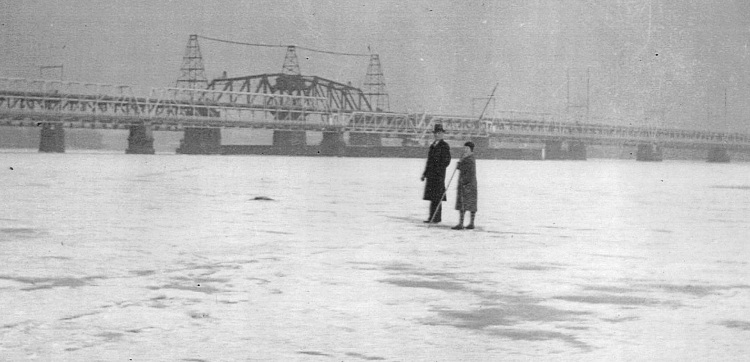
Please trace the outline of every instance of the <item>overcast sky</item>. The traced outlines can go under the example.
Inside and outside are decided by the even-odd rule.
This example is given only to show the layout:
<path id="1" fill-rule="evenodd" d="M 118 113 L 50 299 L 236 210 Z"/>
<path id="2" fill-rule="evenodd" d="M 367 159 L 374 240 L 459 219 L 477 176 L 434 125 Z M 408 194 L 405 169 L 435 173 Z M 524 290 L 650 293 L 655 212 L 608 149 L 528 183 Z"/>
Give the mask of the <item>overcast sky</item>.
<path id="1" fill-rule="evenodd" d="M 330 51 L 367 53 L 367 46 L 380 55 L 392 110 L 466 115 L 479 113 L 484 101 L 471 99 L 487 96 L 498 82 L 495 108 L 559 113 L 588 103 L 590 116 L 620 119 L 620 123 L 645 124 L 644 116 L 664 115 L 658 125 L 750 132 L 750 63 L 747 55 L 750 38 L 750 4 L 746 1 L 677 0 L 457 1 L 450 0 L 372 1 L 102 1 L 88 0 L 0 1 L 0 76 L 40 78 L 39 66 L 63 64 L 65 80 L 136 85 L 139 89 L 172 86 L 180 75 L 180 67 L 190 33 L 243 42 L 301 46 Z M 200 44 L 208 78 L 218 77 L 225 70 L 231 76 L 280 72 L 286 49 L 231 45 L 200 39 Z M 298 51 L 302 73 L 362 85 L 369 59 Z M 43 78 L 60 78 L 57 70 L 44 71 Z"/>

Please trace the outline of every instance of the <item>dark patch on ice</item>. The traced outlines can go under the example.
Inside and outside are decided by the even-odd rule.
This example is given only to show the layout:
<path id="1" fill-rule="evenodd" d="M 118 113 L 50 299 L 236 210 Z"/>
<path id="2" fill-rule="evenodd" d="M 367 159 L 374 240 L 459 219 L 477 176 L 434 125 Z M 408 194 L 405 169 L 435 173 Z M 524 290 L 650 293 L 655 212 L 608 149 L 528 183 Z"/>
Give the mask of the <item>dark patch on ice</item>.
<path id="1" fill-rule="evenodd" d="M 565 310 L 534 304 L 506 304 L 501 306 L 489 308 L 481 308 L 470 311 L 460 311 L 450 310 L 438 312 L 441 317 L 450 320 L 449 325 L 461 328 L 479 330 L 495 326 L 510 326 L 529 321 L 539 321 L 543 322 L 560 321 L 567 321 L 574 320 L 578 316 L 591 314 L 588 312 Z"/>
<path id="2" fill-rule="evenodd" d="M 44 259 L 49 259 L 66 260 L 71 260 L 71 258 L 70 257 L 52 256 L 45 256 L 41 258 Z"/>
<path id="3" fill-rule="evenodd" d="M 180 361 L 193 362 L 208 362 L 208 360 L 193 358 L 186 358 L 188 359 L 183 359 Z"/>
<path id="4" fill-rule="evenodd" d="M 662 233 L 673 233 L 673 231 L 664 229 L 652 229 L 652 231 Z"/>
<path id="5" fill-rule="evenodd" d="M 0 234 L 5 234 L 10 235 L 16 237 L 27 238 L 31 238 L 46 235 L 45 231 L 41 229 L 29 228 L 17 227 L 19 228 L 0 228 Z"/>
<path id="6" fill-rule="evenodd" d="M 265 196 L 257 196 L 250 200 L 253 201 L 275 201 L 275 200 L 269 197 Z"/>
<path id="7" fill-rule="evenodd" d="M 98 337 L 104 338 L 105 340 L 109 342 L 114 341 L 121 339 L 123 335 L 122 333 L 112 332 L 105 332 L 95 335 Z"/>
<path id="8" fill-rule="evenodd" d="M 508 338 L 513 340 L 532 341 L 542 341 L 559 340 L 567 343 L 584 351 L 590 351 L 594 349 L 587 344 L 576 339 L 573 335 L 557 332 L 541 330 L 509 329 L 497 329 L 490 332 L 491 335 Z"/>
<path id="9" fill-rule="evenodd" d="M 170 289 L 190 291 L 194 292 L 198 292 L 208 294 L 213 294 L 221 291 L 221 290 L 212 286 L 201 284 L 195 283 L 197 284 L 169 284 L 158 287 L 152 286 L 147 287 L 148 289 L 155 290 Z"/>
<path id="10" fill-rule="evenodd" d="M 179 276 L 175 276 L 177 277 L 172 277 L 173 280 L 184 281 L 192 281 L 193 284 L 199 286 L 207 283 L 214 282 L 225 283 L 229 281 L 230 281 L 230 279 L 224 278 L 215 278 L 204 277 L 194 278 Z"/>
<path id="11" fill-rule="evenodd" d="M 385 360 L 385 358 L 381 357 L 372 357 L 368 356 L 358 353 L 346 353 L 347 356 L 354 357 L 366 360 Z"/>
<path id="12" fill-rule="evenodd" d="M 293 233 L 287 232 L 278 231 L 270 230 L 259 230 L 257 231 L 262 232 L 274 234 L 289 235 L 293 235 Z"/>
<path id="13" fill-rule="evenodd" d="M 331 355 L 329 354 L 324 353 L 315 351 L 298 351 L 297 353 L 301 354 L 317 356 L 324 356 L 331 357 Z"/>
<path id="14" fill-rule="evenodd" d="M 701 297 L 714 294 L 718 294 L 718 291 L 736 289 L 746 289 L 750 288 L 750 285 L 739 285 L 717 286 L 684 285 L 662 284 L 656 284 L 651 286 L 667 292 L 689 294 Z"/>
<path id="15" fill-rule="evenodd" d="M 628 293 L 637 292 L 641 290 L 631 288 L 627 288 L 611 286 L 586 286 L 583 288 L 584 290 L 595 291 L 615 293 Z"/>
<path id="16" fill-rule="evenodd" d="M 102 279 L 98 277 L 70 278 L 71 277 L 55 278 L 31 277 L 20 277 L 0 276 L 0 279 L 15 281 L 26 284 L 34 285 L 32 287 L 22 288 L 20 290 L 31 291 L 42 289 L 49 289 L 61 287 L 66 287 L 75 288 L 90 285 L 91 280 Z"/>
<path id="17" fill-rule="evenodd" d="M 187 313 L 191 318 L 196 319 L 210 318 L 210 316 L 208 313 L 195 311 L 191 311 Z"/>
<path id="18" fill-rule="evenodd" d="M 630 259 L 646 259 L 648 258 L 642 257 L 638 257 L 623 255 L 617 255 L 599 254 L 589 254 L 593 256 L 607 257 L 611 258 Z"/>
<path id="19" fill-rule="evenodd" d="M 750 185 L 714 185 L 710 188 L 723 189 L 743 190 L 750 190 Z"/>
<path id="20" fill-rule="evenodd" d="M 560 267 L 550 266 L 546 266 L 530 264 L 523 264 L 515 266 L 511 268 L 519 270 L 538 271 L 543 271 L 550 270 L 561 269 Z"/>
<path id="21" fill-rule="evenodd" d="M 594 304 L 632 305 L 641 305 L 645 306 L 650 305 L 660 304 L 660 301 L 648 298 L 630 296 L 610 295 L 598 295 L 590 296 L 572 295 L 570 296 L 562 296 L 552 297 L 555 299 L 581 303 Z"/>
<path id="22" fill-rule="evenodd" d="M 260 285 L 264 285 L 270 283 L 270 280 L 264 279 L 263 278 L 251 277 L 252 278 L 247 278 L 247 280 L 254 281 L 258 281 Z"/>
<path id="23" fill-rule="evenodd" d="M 719 324 L 729 328 L 738 329 L 746 331 L 750 331 L 750 322 L 745 321 L 733 320 L 725 320 L 720 323 Z"/>
<path id="24" fill-rule="evenodd" d="M 413 269 L 413 266 L 409 264 L 405 263 L 392 263 L 392 264 L 384 266 L 383 269 L 386 270 L 402 271 L 409 270 Z"/>
<path id="25" fill-rule="evenodd" d="M 482 308 L 470 311 L 443 310 L 438 312 L 444 322 L 429 322 L 425 324 L 436 325 L 446 325 L 464 329 L 468 329 L 484 333 L 489 335 L 507 338 L 514 340 L 537 341 L 559 340 L 584 350 L 590 350 L 591 347 L 577 339 L 572 335 L 559 332 L 543 330 L 513 329 L 503 328 L 530 321 L 537 322 L 566 321 L 575 320 L 578 316 L 590 314 L 586 312 L 564 310 L 533 304 L 509 304 L 501 307 L 491 308 Z"/>
<path id="26" fill-rule="evenodd" d="M 624 322 L 631 321 L 639 320 L 639 318 L 635 316 L 630 316 L 630 317 L 610 318 L 601 318 L 602 321 L 604 321 L 612 323 L 620 323 Z"/>
<path id="27" fill-rule="evenodd" d="M 129 272 L 138 276 L 146 276 L 154 274 L 156 272 L 153 270 L 133 270 Z"/>
<path id="28" fill-rule="evenodd" d="M 59 319 L 60 321 L 64 321 L 76 319 L 88 316 L 99 314 L 99 312 L 92 312 L 88 313 L 84 313 L 71 316 L 67 317 L 64 317 Z"/>
<path id="29" fill-rule="evenodd" d="M 461 284 L 456 282 L 446 281 L 434 281 L 422 280 L 400 279 L 384 279 L 379 281 L 403 287 L 416 288 L 422 288 L 439 290 L 446 291 L 467 291 L 467 288 Z"/>

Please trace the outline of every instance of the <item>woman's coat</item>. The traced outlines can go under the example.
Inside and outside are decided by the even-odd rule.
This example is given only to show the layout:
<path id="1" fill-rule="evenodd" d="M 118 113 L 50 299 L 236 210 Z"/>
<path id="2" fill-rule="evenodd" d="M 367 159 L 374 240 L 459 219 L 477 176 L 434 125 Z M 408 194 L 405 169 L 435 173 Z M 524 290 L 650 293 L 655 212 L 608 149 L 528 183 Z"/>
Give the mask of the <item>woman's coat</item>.
<path id="1" fill-rule="evenodd" d="M 470 155 L 458 161 L 457 169 L 460 173 L 457 187 L 456 210 L 460 210 L 473 212 L 477 212 L 477 199 L 478 201 L 477 188 L 476 164 L 474 155 Z"/>

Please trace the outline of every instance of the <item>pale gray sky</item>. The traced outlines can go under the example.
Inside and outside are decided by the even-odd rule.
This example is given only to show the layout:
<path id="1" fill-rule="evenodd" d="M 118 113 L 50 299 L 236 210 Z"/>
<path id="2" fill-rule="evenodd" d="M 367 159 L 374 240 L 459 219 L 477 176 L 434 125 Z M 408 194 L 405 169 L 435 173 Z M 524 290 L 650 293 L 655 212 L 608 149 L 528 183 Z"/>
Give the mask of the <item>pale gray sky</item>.
<path id="1" fill-rule="evenodd" d="M 471 113 L 471 98 L 487 96 L 498 81 L 496 108 L 548 112 L 565 112 L 569 71 L 574 102 L 584 104 L 586 78 L 584 69 L 589 68 L 590 114 L 595 117 L 620 117 L 624 123 L 640 123 L 644 114 L 665 113 L 662 125 L 702 129 L 750 131 L 750 65 L 747 46 L 750 39 L 750 5 L 745 1 L 678 0 L 458 1 L 394 1 L 216 1 L 196 0 L 174 1 L 110 1 L 76 0 L 0 1 L 0 76 L 39 78 L 39 65 L 64 64 L 65 80 L 137 85 L 140 89 L 171 86 L 176 80 L 190 33 L 250 43 L 287 44 L 341 52 L 366 52 L 369 44 L 380 55 L 393 110 L 457 114 Z M 199 40 L 208 78 L 217 77 L 224 69 L 232 76 L 280 72 L 285 49 L 248 47 Z M 364 81 L 368 59 L 300 52 L 302 73 L 359 85 Z M 43 77 L 58 78 L 57 72 L 47 71 Z"/>

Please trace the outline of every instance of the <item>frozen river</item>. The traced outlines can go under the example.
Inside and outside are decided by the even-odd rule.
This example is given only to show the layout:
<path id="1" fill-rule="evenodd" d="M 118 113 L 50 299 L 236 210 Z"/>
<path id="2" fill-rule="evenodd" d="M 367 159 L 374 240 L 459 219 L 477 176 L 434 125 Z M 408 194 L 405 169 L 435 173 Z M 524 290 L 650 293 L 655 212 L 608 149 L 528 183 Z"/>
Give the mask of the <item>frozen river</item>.
<path id="1" fill-rule="evenodd" d="M 5 151 L 0 160 L 0 360 L 106 361 L 226 361 L 231 360 L 378 361 L 602 360 L 747 360 L 750 350 L 750 164 L 664 161 L 660 163 L 608 160 L 578 162 L 477 160 L 479 187 L 478 230 L 453 231 L 455 187 L 451 186 L 441 226 L 428 228 L 420 221 L 427 218 L 428 203 L 421 200 L 423 160 L 231 156 L 133 155 L 93 153 L 42 154 Z M 260 195 L 274 200 L 253 200 Z"/>

